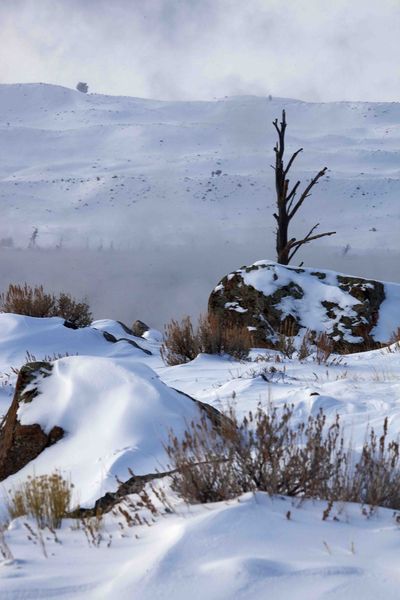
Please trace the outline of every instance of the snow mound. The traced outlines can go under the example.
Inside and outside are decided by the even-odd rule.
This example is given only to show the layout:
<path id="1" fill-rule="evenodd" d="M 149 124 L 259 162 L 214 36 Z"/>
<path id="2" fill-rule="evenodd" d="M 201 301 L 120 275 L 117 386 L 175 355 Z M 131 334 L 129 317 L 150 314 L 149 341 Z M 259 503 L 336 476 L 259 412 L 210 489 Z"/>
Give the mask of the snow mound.
<path id="1" fill-rule="evenodd" d="M 141 600 L 172 597 L 178 600 L 211 598 L 215 600 L 259 600 L 266 597 L 275 600 L 310 600 L 327 600 L 334 597 L 343 600 L 359 599 L 374 600 L 381 597 L 393 600 L 398 597 L 396 565 L 390 557 L 392 543 L 396 544 L 398 532 L 391 511 L 382 510 L 378 518 L 367 520 L 357 505 L 335 506 L 328 521 L 322 521 L 322 514 L 326 507 L 326 502 L 306 502 L 299 506 L 285 498 L 269 498 L 266 494 L 244 495 L 238 502 L 220 503 L 208 508 L 199 507 L 184 519 L 176 517 L 157 525 L 149 536 L 152 542 L 153 555 L 137 556 L 135 563 L 138 569 L 123 570 L 124 577 L 116 576 L 107 587 L 108 597 L 117 597 L 121 600 L 130 600 L 133 594 Z"/>
<path id="2" fill-rule="evenodd" d="M 166 468 L 168 461 L 162 444 L 168 439 L 168 432 L 171 428 L 179 435 L 184 431 L 186 423 L 199 417 L 199 406 L 185 395 L 170 388 L 161 382 L 155 372 L 144 364 L 132 363 L 101 357 L 79 357 L 65 357 L 54 362 L 51 375 L 36 382 L 40 394 L 31 402 L 21 405 L 18 411 L 18 419 L 22 425 L 39 424 L 46 434 L 57 424 L 65 431 L 63 439 L 47 449 L 16 474 L 7 479 L 7 486 L 16 480 L 23 479 L 34 471 L 37 475 L 51 472 L 55 469 L 59 469 L 72 480 L 79 495 L 79 503 L 89 505 L 107 492 L 117 490 L 116 478 L 126 480 L 130 478 L 129 469 L 139 475 L 150 473 Z"/>
<path id="3" fill-rule="evenodd" d="M 10 366 L 19 367 L 26 362 L 30 355 L 39 360 L 56 358 L 60 355 L 70 354 L 110 356 L 130 356 L 143 357 L 144 353 L 142 349 L 149 350 L 148 344 L 143 340 L 126 334 L 120 324 L 112 320 L 94 322 L 92 326 L 78 329 L 73 329 L 64 325 L 64 319 L 56 317 L 46 318 L 38 318 L 8 313 L 0 313 L 0 371 L 8 370 Z M 114 344 L 107 340 L 103 334 L 105 331 L 112 334 L 120 343 Z M 137 348 L 125 342 L 128 340 L 135 341 L 140 347 Z"/>

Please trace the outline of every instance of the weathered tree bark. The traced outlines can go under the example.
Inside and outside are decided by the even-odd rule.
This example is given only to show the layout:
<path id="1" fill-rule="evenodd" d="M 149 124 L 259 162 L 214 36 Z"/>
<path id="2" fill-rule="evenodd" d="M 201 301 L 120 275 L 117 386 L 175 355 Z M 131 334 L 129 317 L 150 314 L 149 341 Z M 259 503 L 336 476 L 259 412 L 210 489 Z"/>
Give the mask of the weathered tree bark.
<path id="1" fill-rule="evenodd" d="M 301 246 L 317 239 L 335 234 L 334 231 L 313 235 L 319 224 L 314 225 L 303 239 L 289 238 L 288 230 L 291 221 L 320 178 L 326 174 L 327 166 L 319 171 L 306 187 L 296 202 L 295 200 L 300 184 L 298 180 L 290 190 L 289 184 L 288 173 L 296 158 L 302 152 L 302 148 L 294 152 L 286 166 L 284 164 L 286 120 L 285 109 L 282 112 L 282 121 L 278 125 L 278 119 L 274 119 L 273 123 L 278 135 L 278 140 L 274 148 L 275 154 L 275 181 L 277 205 L 277 212 L 273 214 L 277 222 L 276 241 L 277 262 L 281 264 L 288 265 L 293 257 Z"/>

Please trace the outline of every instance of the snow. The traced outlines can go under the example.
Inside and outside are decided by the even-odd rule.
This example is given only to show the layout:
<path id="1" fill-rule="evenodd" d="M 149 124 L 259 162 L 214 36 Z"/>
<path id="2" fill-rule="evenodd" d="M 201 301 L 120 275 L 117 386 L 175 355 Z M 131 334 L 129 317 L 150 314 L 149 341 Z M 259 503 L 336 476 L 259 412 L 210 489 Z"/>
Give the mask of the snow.
<path id="1" fill-rule="evenodd" d="M 346 277 L 346 275 L 323 269 L 318 269 L 317 273 L 323 275 L 323 278 L 317 277 L 315 269 L 307 268 L 297 269 L 293 267 L 283 266 L 271 261 L 258 261 L 249 267 L 234 271 L 241 275 L 245 284 L 251 286 L 265 295 L 272 295 L 280 288 L 292 283 L 299 287 L 304 293 L 301 298 L 289 297 L 283 298 L 277 306 L 285 314 L 291 314 L 295 316 L 304 328 L 314 331 L 325 331 L 331 334 L 335 325 L 343 317 L 354 317 L 358 314 L 351 308 L 360 303 L 356 298 L 338 287 L 338 275 Z M 388 343 L 396 330 L 400 325 L 400 284 L 383 282 L 385 298 L 380 307 L 378 323 L 372 330 L 372 334 L 377 342 Z M 323 306 L 322 302 L 331 302 L 337 305 L 335 319 L 326 317 L 326 310 Z M 363 341 L 345 332 L 344 340 L 351 342 Z M 235 303 L 227 303 L 225 307 L 240 312 L 246 310 L 242 307 L 226 306 Z M 365 287 L 372 285 L 365 281 Z"/>
<path id="2" fill-rule="evenodd" d="M 90 327 L 75 330 L 64 326 L 64 320 L 59 318 L 36 318 L 0 313 L 0 384 L 0 414 L 6 412 L 16 379 L 15 371 L 28 361 L 37 360 L 51 360 L 66 355 L 120 357 L 128 356 L 131 361 L 136 357 L 140 358 L 145 354 L 140 348 L 151 352 L 152 344 L 148 341 L 128 335 L 118 323 L 108 320 L 94 322 Z M 108 331 L 118 340 L 123 340 L 116 343 L 108 342 L 103 335 L 103 331 Z M 136 348 L 124 340 L 131 340 L 137 343 L 140 347 Z M 156 345 L 156 353 L 160 352 Z"/>
<path id="3" fill-rule="evenodd" d="M 7 534 L 9 544 L 19 558 L 0 567 L 1 598 L 7 600 L 43 598 L 89 599 L 152 600 L 156 598 L 230 600 L 259 600 L 266 597 L 276 600 L 292 598 L 299 600 L 331 600 L 377 599 L 398 600 L 398 566 L 399 526 L 390 510 L 380 510 L 369 518 L 362 515 L 359 505 L 334 505 L 328 520 L 322 521 L 322 514 L 326 507 L 324 502 L 294 502 L 284 498 L 269 498 L 264 494 L 246 495 L 235 501 L 188 508 L 176 505 L 176 514 L 159 518 L 151 527 L 143 526 L 119 532 L 116 523 L 110 519 L 103 534 L 105 540 L 99 548 L 88 548 L 83 532 L 72 528 L 73 523 L 66 523 L 58 534 L 61 544 L 53 542 L 51 534 L 46 537 L 47 559 L 42 556 L 39 548 L 27 540 L 22 521 L 18 520 Z M 106 547 L 111 533 L 111 547 Z"/>
<path id="4" fill-rule="evenodd" d="M 272 156 L 275 132 L 268 124 L 286 107 L 288 122 L 288 152 L 305 147 L 295 174 L 305 182 L 325 163 L 331 171 L 305 205 L 292 233 L 299 237 L 322 214 L 321 231 L 335 229 L 339 234 L 320 243 L 312 263 L 348 263 L 358 258 L 366 277 L 390 271 L 398 278 L 400 103 L 311 103 L 280 98 L 232 97 L 209 102 L 168 102 L 80 93 L 57 85 L 0 85 L 0 113 L 1 287 L 12 281 L 58 282 L 70 290 L 71 281 L 96 304 L 96 317 L 105 315 L 103 297 L 128 319 L 147 319 L 147 307 L 157 328 L 169 318 L 188 310 L 189 291 L 195 310 L 205 305 L 209 291 L 222 274 L 273 250 L 273 174 L 266 156 Z M 100 318 L 84 329 L 65 328 L 62 318 L 40 319 L 0 313 L 0 422 L 12 401 L 17 371 L 27 360 L 51 360 L 52 374 L 38 381 L 40 395 L 18 409 L 22 423 L 39 423 L 47 431 L 55 425 L 63 426 L 66 436 L 1 484 L 4 492 L 26 476 L 60 470 L 74 482 L 75 501 L 87 506 L 129 476 L 129 468 L 138 474 L 165 468 L 167 459 L 162 442 L 171 426 L 181 436 L 187 422 L 200 414 L 195 403 L 177 390 L 221 410 L 233 406 L 240 418 L 257 406 L 292 404 L 298 422 L 322 408 L 330 422 L 338 413 L 354 450 L 361 449 L 368 426 L 380 430 L 387 415 L 390 438 L 397 439 L 400 428 L 400 344 L 376 351 L 332 358 L 319 365 L 312 356 L 301 362 L 264 349 L 253 349 L 248 360 L 239 362 L 225 356 L 200 355 L 188 364 L 167 368 L 160 358 L 161 332 L 152 328 L 141 338 L 130 335 L 118 321 Z M 149 600 L 154 598 L 229 600 L 289 600 L 357 600 L 398 599 L 399 524 L 392 510 L 379 509 L 367 518 L 355 504 L 334 505 L 326 522 L 321 519 L 327 502 L 303 502 L 257 493 L 214 505 L 186 506 L 174 498 L 175 513 L 156 518 L 150 525 L 122 529 L 110 513 L 105 520 L 104 540 L 98 548 L 89 548 L 84 533 L 71 521 L 65 521 L 56 541 L 50 531 L 43 532 L 48 559 L 30 537 L 23 517 L 12 522 L 4 534 L 15 559 L 0 561 L 0 600 L 33 600 L 37 598 Z M 306 276 L 309 311 L 302 313 L 303 326 L 313 328 L 322 318 L 316 297 L 337 302 L 348 315 L 354 303 L 336 287 L 336 275 L 326 271 L 325 281 Z M 385 342 L 399 321 L 400 285 L 385 284 L 385 297 L 374 337 Z M 273 291 L 275 283 L 258 272 L 244 274 L 257 289 Z M 39 249 L 23 252 L 37 223 Z M 0 493 L 0 522 L 7 515 L 6 501 Z M 111 334 L 117 341 L 108 341 L 103 333 Z M 97 258 L 90 263 L 90 248 Z M 118 249 L 104 252 L 112 243 Z"/>
<path id="5" fill-rule="evenodd" d="M 118 489 L 117 479 L 123 481 L 130 478 L 129 468 L 137 475 L 153 473 L 167 469 L 168 459 L 163 446 L 168 440 L 168 431 L 173 430 L 180 436 L 188 423 L 199 418 L 199 409 L 191 399 L 167 387 L 147 365 L 100 357 L 67 357 L 56 361 L 50 376 L 34 382 L 32 386 L 38 385 L 39 394 L 34 402 L 21 405 L 18 411 L 18 418 L 22 426 L 37 423 L 48 434 L 55 425 L 63 428 L 65 434 L 62 440 L 49 448 L 15 475 L 7 480 L 8 485 L 25 478 L 34 471 L 36 475 L 52 472 L 55 466 L 73 480 L 78 496 L 76 500 L 83 506 L 92 506 L 97 499 L 106 493 Z"/>
<path id="6" fill-rule="evenodd" d="M 274 256 L 274 185 L 271 164 L 276 133 L 271 123 L 286 107 L 288 123 L 287 152 L 305 147 L 293 169 L 293 179 L 305 182 L 325 164 L 330 170 L 293 220 L 292 234 L 300 239 L 318 219 L 321 231 L 337 230 L 337 235 L 317 241 L 298 255 L 308 266 L 325 267 L 376 278 L 399 280 L 398 268 L 400 104 L 351 102 L 310 103 L 282 98 L 235 97 L 206 102 L 169 102 L 91 94 L 44 84 L 0 85 L 0 196 L 2 215 L 0 226 L 0 290 L 12 282 L 48 283 L 58 291 L 69 291 L 76 297 L 87 295 L 96 318 L 111 316 L 131 322 L 137 317 L 162 330 L 165 321 L 204 310 L 210 289 L 226 273 L 261 256 Z M 24 254 L 34 227 L 39 226 L 37 251 Z M 1 247 L 12 242 L 14 247 Z"/>
<path id="7" fill-rule="evenodd" d="M 180 390 L 220 410 L 233 405 L 239 417 L 261 405 L 293 403 L 297 422 L 323 409 L 329 422 L 339 415 L 355 451 L 361 449 L 368 426 L 380 431 L 386 415 L 389 419 L 389 436 L 396 439 L 400 426 L 400 348 L 397 344 L 385 349 L 350 355 L 319 365 L 310 357 L 302 362 L 281 357 L 278 352 L 254 348 L 247 361 L 237 362 L 226 356 L 200 355 L 190 363 L 167 368 L 160 359 L 160 341 L 131 337 L 118 321 L 100 320 L 81 330 L 67 329 L 61 319 L 40 319 L 4 314 L 0 316 L 0 362 L 4 369 L 12 358 L 18 367 L 23 363 L 26 350 L 35 350 L 40 357 L 67 347 L 72 355 L 53 360 L 52 375 L 38 381 L 40 393 L 33 402 L 19 407 L 21 423 L 39 423 L 48 432 L 55 424 L 64 427 L 66 436 L 2 484 L 5 491 L 29 474 L 47 473 L 59 468 L 75 485 L 75 500 L 90 506 L 100 495 L 117 488 L 116 478 L 129 479 L 129 469 L 138 474 L 164 469 L 168 461 L 162 444 L 171 426 L 181 436 L 187 422 L 199 415 L 195 402 L 174 390 Z M 40 547 L 28 540 L 23 518 L 13 522 L 5 535 L 16 560 L 0 562 L 1 599 L 9 600 L 59 597 L 75 599 L 94 598 L 148 599 L 173 597 L 177 599 L 208 597 L 217 600 L 241 599 L 258 600 L 268 594 L 273 599 L 326 600 L 334 596 L 340 600 L 398 598 L 398 571 L 395 558 L 399 542 L 399 530 L 392 511 L 382 509 L 367 519 L 358 505 L 342 504 L 335 506 L 326 522 L 321 519 L 326 503 L 270 498 L 260 493 L 213 505 L 187 507 L 173 499 L 176 513 L 157 517 L 154 524 L 122 530 L 113 516 L 108 514 L 100 548 L 89 548 L 83 532 L 67 521 L 58 535 L 62 543 L 55 543 L 51 534 L 44 535 L 49 558 L 42 557 Z M 146 354 L 125 341 L 107 342 L 101 331 L 142 344 L 151 354 Z M 14 378 L 1 402 L 4 410 L 11 400 Z M 0 498 L 0 516 L 7 512 Z"/>
<path id="8" fill-rule="evenodd" d="M 258 233 L 272 186 L 272 174 L 266 154 L 273 147 L 275 132 L 268 124 L 286 107 L 288 122 L 288 151 L 302 145 L 306 150 L 296 166 L 300 173 L 308 175 L 325 164 L 330 168 L 329 179 L 320 183 L 316 196 L 328 230 L 340 220 L 340 238 L 358 246 L 396 248 L 398 179 L 399 104 L 354 102 L 310 103 L 290 99 L 241 96 L 206 102 L 169 102 L 81 93 L 75 90 L 44 84 L 0 85 L 1 142 L 0 189 L 4 210 L 0 238 L 8 234 L 11 215 L 14 235 L 27 237 L 32 229 L 25 224 L 42 222 L 47 244 L 59 241 L 59 236 L 77 241 L 84 232 L 107 243 L 119 233 L 128 241 L 145 230 L 150 231 L 155 211 L 168 212 L 173 221 L 190 232 L 190 216 L 196 214 L 196 236 L 204 232 L 212 220 L 225 225 L 227 237 L 233 231 L 225 219 L 229 213 L 242 213 L 234 226 Z M 306 220 L 315 212 L 315 200 L 310 200 L 303 208 Z M 358 228 L 354 218 L 363 203 L 363 225 Z M 112 206 L 119 206 L 112 226 L 108 217 Z M 172 233 L 166 222 L 162 230 L 169 238 Z M 369 230 L 374 226 L 377 230 L 372 236 Z M 244 197 L 248 209 L 242 208 Z"/>

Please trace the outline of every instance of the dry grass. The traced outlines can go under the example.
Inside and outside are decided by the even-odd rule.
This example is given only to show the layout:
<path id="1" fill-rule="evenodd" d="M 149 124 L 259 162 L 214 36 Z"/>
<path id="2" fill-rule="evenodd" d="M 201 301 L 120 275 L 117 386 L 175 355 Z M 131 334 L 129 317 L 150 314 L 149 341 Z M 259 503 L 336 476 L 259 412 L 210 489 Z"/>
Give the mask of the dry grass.
<path id="1" fill-rule="evenodd" d="M 303 336 L 299 350 L 298 357 L 299 360 L 302 361 L 309 357 L 312 353 L 313 349 L 312 343 L 313 345 L 313 340 L 312 335 L 309 329 L 307 329 Z"/>
<path id="2" fill-rule="evenodd" d="M 400 342 L 400 327 L 398 327 L 392 334 L 389 341 L 390 344 L 394 344 L 398 342 Z"/>
<path id="3" fill-rule="evenodd" d="M 319 364 L 327 364 L 330 357 L 333 352 L 334 345 L 332 340 L 329 337 L 327 333 L 323 332 L 317 336 L 315 343 L 316 347 L 316 362 Z"/>
<path id="4" fill-rule="evenodd" d="M 69 513 L 73 486 L 69 480 L 64 479 L 58 471 L 54 471 L 51 475 L 46 475 L 29 477 L 23 482 L 8 491 L 8 511 L 11 519 L 23 516 L 30 516 L 34 518 L 39 529 L 47 527 L 54 529 L 60 528 L 62 519 Z"/>
<path id="5" fill-rule="evenodd" d="M 252 346 L 252 335 L 245 326 L 226 325 L 214 315 L 200 316 L 197 327 L 193 326 L 190 317 L 184 317 L 181 322 L 173 320 L 165 326 L 164 340 L 161 350 L 161 355 L 165 363 L 169 366 L 186 363 L 194 359 L 199 353 L 218 354 L 227 353 L 239 360 L 245 359 Z"/>
<path id="6" fill-rule="evenodd" d="M 328 425 L 322 411 L 302 423 L 296 423 L 292 406 L 286 406 L 280 411 L 272 407 L 266 411 L 259 406 L 255 413 L 250 413 L 240 421 L 230 412 L 217 432 L 205 418 L 198 424 L 192 423 L 188 425 L 184 438 L 180 441 L 171 431 L 166 449 L 170 460 L 172 487 L 188 503 L 211 502 L 230 499 L 248 491 L 263 491 L 272 495 L 279 494 L 294 497 L 325 499 L 329 501 L 351 501 L 369 505 L 373 507 L 382 506 L 398 510 L 400 506 L 400 475 L 399 444 L 388 439 L 388 423 L 386 418 L 381 437 L 371 428 L 362 449 L 361 458 L 356 462 L 350 448 L 345 447 L 343 432 L 338 415 L 333 424 Z"/>
<path id="7" fill-rule="evenodd" d="M 14 557 L 5 537 L 5 532 L 7 529 L 8 525 L 5 523 L 0 523 L 0 556 L 4 559 L 2 560 L 11 561 L 15 558 Z"/>
<path id="8" fill-rule="evenodd" d="M 294 341 L 294 337 L 296 334 L 295 322 L 288 319 L 283 321 L 281 325 L 280 330 L 277 336 L 276 349 L 282 353 L 287 358 L 291 359 L 296 350 L 296 346 Z"/>
<path id="9" fill-rule="evenodd" d="M 0 296 L 0 312 L 13 313 L 35 317 L 46 317 L 59 316 L 79 327 L 85 327 L 91 323 L 92 317 L 89 306 L 86 302 L 78 302 L 72 298 L 69 294 L 62 293 L 57 297 L 53 294 L 45 292 L 43 286 L 36 286 L 32 287 L 25 283 L 24 285 L 14 284 L 10 284 L 8 290 Z"/>

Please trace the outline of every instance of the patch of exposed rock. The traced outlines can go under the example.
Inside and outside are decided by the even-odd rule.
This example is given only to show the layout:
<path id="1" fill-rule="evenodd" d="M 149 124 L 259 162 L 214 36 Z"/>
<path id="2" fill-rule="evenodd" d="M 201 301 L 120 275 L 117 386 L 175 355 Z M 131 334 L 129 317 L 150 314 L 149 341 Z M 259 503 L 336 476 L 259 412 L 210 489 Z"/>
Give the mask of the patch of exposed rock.
<path id="1" fill-rule="evenodd" d="M 136 320 L 132 325 L 132 334 L 138 337 L 142 337 L 144 333 L 150 330 L 149 326 L 147 325 L 143 322 L 139 320 Z"/>
<path id="2" fill-rule="evenodd" d="M 267 261 L 261 261 L 249 266 L 245 266 L 223 278 L 212 292 L 209 299 L 209 312 L 217 316 L 226 324 L 245 325 L 254 332 L 255 343 L 275 347 L 280 333 L 294 336 L 303 334 L 308 330 L 314 338 L 320 333 L 326 333 L 332 341 L 334 352 L 355 351 L 369 349 L 381 346 L 374 336 L 374 329 L 378 322 L 382 305 L 385 299 L 385 286 L 382 282 L 344 275 L 329 271 L 289 267 Z"/>
<path id="3" fill-rule="evenodd" d="M 22 425 L 18 420 L 18 410 L 21 404 L 33 402 L 39 392 L 34 384 L 38 377 L 46 377 L 51 374 L 52 364 L 47 362 L 31 362 L 22 367 L 18 376 L 14 397 L 11 405 L 3 420 L 0 429 L 0 481 L 17 472 L 34 459 L 46 448 L 54 444 L 63 437 L 64 432 L 61 427 L 54 426 L 47 435 L 38 424 Z"/>

